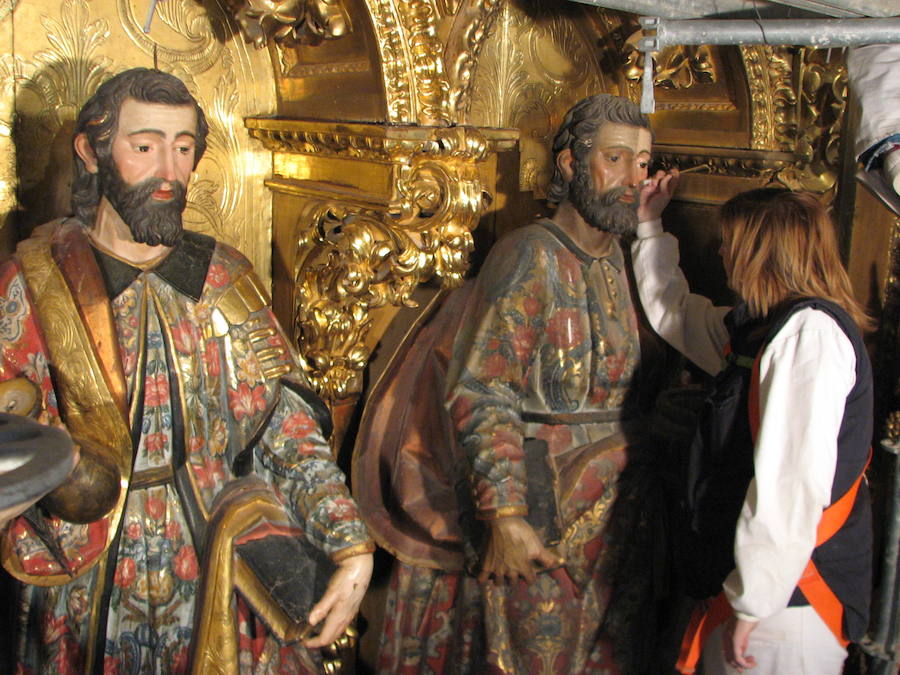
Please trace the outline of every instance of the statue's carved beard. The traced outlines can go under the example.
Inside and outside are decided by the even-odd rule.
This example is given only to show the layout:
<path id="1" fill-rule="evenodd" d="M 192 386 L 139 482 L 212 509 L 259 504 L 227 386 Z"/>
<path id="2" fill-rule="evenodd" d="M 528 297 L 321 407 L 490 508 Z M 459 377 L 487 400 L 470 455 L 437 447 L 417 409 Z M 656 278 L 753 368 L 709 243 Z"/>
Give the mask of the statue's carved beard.
<path id="1" fill-rule="evenodd" d="M 587 162 L 576 162 L 576 169 L 569 186 L 569 199 L 577 211 L 588 224 L 596 228 L 616 235 L 631 234 L 636 230 L 638 220 L 637 216 L 638 200 L 636 191 L 634 201 L 630 203 L 620 202 L 620 197 L 632 189 L 628 187 L 612 188 L 603 192 L 598 192 L 593 188 L 590 170 Z"/>
<path id="2" fill-rule="evenodd" d="M 168 181 L 158 178 L 149 178 L 134 185 L 127 184 L 112 160 L 100 162 L 99 173 L 99 182 L 100 190 L 129 228 L 135 241 L 152 246 L 163 245 L 173 247 L 180 241 L 182 234 L 182 214 L 186 205 L 186 187 L 176 180 Z M 167 182 L 172 192 L 172 198 L 166 201 L 161 201 L 151 196 Z"/>

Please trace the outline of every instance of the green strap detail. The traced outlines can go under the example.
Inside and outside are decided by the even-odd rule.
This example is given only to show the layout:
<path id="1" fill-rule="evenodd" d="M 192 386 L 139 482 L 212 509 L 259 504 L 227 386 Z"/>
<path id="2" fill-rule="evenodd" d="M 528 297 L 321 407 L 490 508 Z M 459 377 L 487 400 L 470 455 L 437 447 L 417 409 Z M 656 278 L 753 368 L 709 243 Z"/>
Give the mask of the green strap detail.
<path id="1" fill-rule="evenodd" d="M 731 353 L 725 359 L 727 363 L 732 364 L 749 369 L 753 369 L 755 362 L 755 358 L 737 354 Z"/>

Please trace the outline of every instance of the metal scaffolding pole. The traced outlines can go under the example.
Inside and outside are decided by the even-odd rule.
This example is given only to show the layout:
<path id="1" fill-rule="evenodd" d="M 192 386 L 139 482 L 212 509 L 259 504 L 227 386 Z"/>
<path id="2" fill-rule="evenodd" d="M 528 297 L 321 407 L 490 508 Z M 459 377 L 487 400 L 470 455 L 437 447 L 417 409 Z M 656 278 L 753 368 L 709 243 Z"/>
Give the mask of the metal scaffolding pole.
<path id="1" fill-rule="evenodd" d="M 850 18 L 855 17 L 887 17 L 900 15 L 896 0 L 662 0 L 572 0 L 579 3 L 621 10 L 635 14 L 653 14 L 672 19 L 684 19 L 706 17 L 728 14 L 735 18 L 739 13 L 749 17 L 761 15 L 771 16 L 776 12 L 781 17 L 787 17 L 794 8 L 825 16 Z"/>
<path id="2" fill-rule="evenodd" d="M 848 47 L 870 44 L 900 43 L 900 18 L 745 20 L 711 19 L 669 20 L 655 17 L 640 17 L 645 36 L 638 41 L 638 49 L 645 54 L 641 109 L 648 114 L 655 110 L 653 87 L 653 66 L 652 53 L 674 45 L 740 45 L 755 44 L 778 45 L 805 45 L 817 48 Z"/>
<path id="3" fill-rule="evenodd" d="M 875 605 L 875 621 L 866 640 L 861 645 L 864 653 L 868 658 L 868 671 L 873 675 L 889 675 L 897 672 L 898 660 L 898 632 L 900 628 L 897 624 L 897 609 L 900 604 L 900 584 L 898 584 L 898 562 L 900 562 L 900 445 L 884 439 L 880 447 L 894 457 L 891 461 L 893 471 L 890 496 L 888 498 L 884 537 L 884 550 L 878 596 Z"/>

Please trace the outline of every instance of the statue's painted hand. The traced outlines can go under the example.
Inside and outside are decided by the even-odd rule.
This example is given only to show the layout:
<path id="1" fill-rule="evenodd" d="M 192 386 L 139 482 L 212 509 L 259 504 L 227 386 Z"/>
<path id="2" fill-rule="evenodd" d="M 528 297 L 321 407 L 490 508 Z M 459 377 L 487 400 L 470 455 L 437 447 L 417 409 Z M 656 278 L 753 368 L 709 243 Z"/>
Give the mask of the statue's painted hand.
<path id="1" fill-rule="evenodd" d="M 0 412 L 20 415 L 37 419 L 39 414 L 42 400 L 41 392 L 37 385 L 23 376 L 0 382 Z"/>
<path id="2" fill-rule="evenodd" d="M 373 556 L 370 552 L 347 558 L 341 561 L 332 576 L 323 596 L 310 612 L 308 621 L 311 626 L 315 626 L 324 620 L 324 625 L 319 634 L 305 641 L 304 645 L 308 648 L 321 648 L 329 645 L 339 638 L 356 615 L 371 578 L 373 567 Z"/>
<path id="3" fill-rule="evenodd" d="M 534 562 L 547 569 L 561 565 L 563 561 L 544 547 L 534 530 L 523 518 L 516 516 L 508 516 L 489 521 L 490 533 L 478 580 L 481 584 L 492 578 L 497 581 L 515 582 L 520 576 L 532 583 L 536 577 Z"/>
<path id="4" fill-rule="evenodd" d="M 668 172 L 658 171 L 644 182 L 640 189 L 639 204 L 637 213 L 639 222 L 644 222 L 658 219 L 676 191 L 679 178 L 678 168 Z"/>

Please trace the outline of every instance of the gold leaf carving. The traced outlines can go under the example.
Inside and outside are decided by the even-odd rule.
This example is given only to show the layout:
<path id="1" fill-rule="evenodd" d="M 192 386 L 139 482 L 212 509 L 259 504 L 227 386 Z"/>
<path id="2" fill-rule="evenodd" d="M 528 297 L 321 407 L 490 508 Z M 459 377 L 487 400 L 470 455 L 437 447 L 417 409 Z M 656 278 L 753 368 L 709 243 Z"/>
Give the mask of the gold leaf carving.
<path id="1" fill-rule="evenodd" d="M 338 205 L 321 205 L 305 217 L 314 223 L 298 241 L 300 264 L 295 274 L 298 301 L 295 310 L 300 349 L 312 371 L 312 381 L 319 393 L 333 401 L 362 390 L 361 375 L 370 355 L 363 345 L 370 326 L 369 311 L 411 291 L 417 280 L 411 272 L 414 268 L 415 248 L 408 235 L 393 236 L 393 231 L 383 223 L 376 212 L 352 212 Z M 386 270 L 393 266 L 397 275 L 386 283 Z"/>
<path id="2" fill-rule="evenodd" d="M 670 146 L 659 145 L 654 147 L 654 161 L 662 168 L 669 169 L 675 167 L 687 168 L 696 167 L 709 175 L 751 178 L 764 182 L 772 180 L 774 175 L 792 165 L 795 159 L 793 153 L 783 152 L 772 152 L 732 149 L 717 151 L 710 149 L 684 149 L 672 150 Z"/>
<path id="3" fill-rule="evenodd" d="M 578 30 L 570 17 L 550 14 L 536 22 L 512 3 L 504 3 L 482 48 L 471 96 L 469 119 L 480 126 L 521 129 L 521 156 L 519 182 L 521 191 L 531 191 L 541 198 L 550 176 L 549 148 L 555 130 L 567 109 L 584 96 L 601 91 L 611 91 L 596 58 L 594 45 Z"/>
<path id="4" fill-rule="evenodd" d="M 459 5 L 441 0 L 366 0 L 372 20 L 381 60 L 388 121 L 395 124 L 447 125 L 460 120 L 451 111 L 451 83 L 445 68 L 445 46 L 437 33 L 438 21 Z M 455 78 L 456 89 L 453 100 L 457 102 L 465 98 L 468 77 L 472 64 L 467 54 L 461 55 L 458 44 L 454 49 L 452 71 Z M 482 37 L 476 24 L 470 32 L 463 30 L 461 39 L 477 49 Z M 481 0 L 488 12 L 498 0 Z M 474 22 L 478 25 L 481 10 L 475 7 Z"/>
<path id="5" fill-rule="evenodd" d="M 524 43 L 526 50 L 526 59 L 532 66 L 536 75 L 550 87 L 582 87 L 597 69 L 594 51 L 577 31 L 575 24 L 571 21 L 558 19 L 553 21 L 537 23 L 527 31 L 527 39 Z"/>
<path id="6" fill-rule="evenodd" d="M 13 76 L 6 86 L 16 83 L 16 105 L 18 118 L 13 138 L 19 148 L 51 148 L 63 125 L 73 120 L 81 106 L 93 92 L 111 73 L 112 61 L 100 53 L 110 35 L 108 22 L 103 19 L 92 19 L 88 3 L 83 0 L 65 0 L 60 4 L 58 17 L 40 16 L 40 23 L 50 47 L 35 52 L 28 60 L 17 55 L 3 61 L 4 69 Z M 52 166 L 52 159 L 46 151 L 32 152 L 19 154 L 17 165 L 19 188 L 25 190 L 35 187 L 47 171 L 60 172 L 60 179 L 66 175 L 59 167 Z M 43 199 L 56 201 L 46 192 Z"/>
<path id="7" fill-rule="evenodd" d="M 474 73 L 481 51 L 501 7 L 500 0 L 470 0 L 460 10 L 454 21 L 454 28 L 448 41 L 445 57 L 450 77 L 449 108 L 456 122 L 465 122 L 471 102 L 471 93 Z M 456 8 L 444 7 L 446 13 L 455 13 Z"/>
<path id="8" fill-rule="evenodd" d="M 220 75 L 210 103 L 203 104 L 210 126 L 209 146 L 201 166 L 203 173 L 191 184 L 189 209 L 185 215 L 185 221 L 212 233 L 218 238 L 232 243 L 254 261 L 254 265 L 264 278 L 268 277 L 268 264 L 271 224 L 271 205 L 263 180 L 271 171 L 270 156 L 254 145 L 244 130 L 242 116 L 236 113 L 241 110 L 249 112 L 252 104 L 236 85 L 238 79 L 230 66 Z"/>
<path id="9" fill-rule="evenodd" d="M 711 56 L 711 47 L 707 45 L 699 46 L 683 46 L 677 49 L 665 50 L 659 57 L 655 82 L 660 88 L 683 89 L 689 88 L 698 83 L 712 83 L 718 81 L 719 77 Z"/>
<path id="10" fill-rule="evenodd" d="M 891 231 L 891 237 L 889 249 L 888 272 L 885 278 L 884 285 L 880 299 L 881 305 L 887 310 L 895 312 L 900 317 L 900 216 L 894 219 Z M 900 318 L 893 325 L 900 330 Z M 882 326 L 887 326 L 883 321 Z M 900 439 L 899 434 L 896 439 Z M 897 422 L 900 423 L 900 417 Z M 900 432 L 900 426 L 897 431 Z"/>
<path id="11" fill-rule="evenodd" d="M 208 13 L 204 7 L 193 0 L 167 0 L 156 5 L 156 15 L 153 22 L 151 34 L 143 33 L 144 15 L 137 16 L 131 0 L 117 0 L 122 28 L 137 47 L 146 54 L 152 54 L 160 64 L 169 64 L 169 69 L 174 71 L 179 65 L 184 73 L 196 74 L 208 71 L 218 63 L 222 57 L 224 47 L 211 28 L 210 19 L 221 21 L 222 17 Z M 165 37 L 176 45 L 167 46 L 160 40 L 160 23 L 170 29 Z"/>
<path id="12" fill-rule="evenodd" d="M 437 0 L 437 8 L 442 16 L 451 16 L 456 14 L 460 7 L 463 0 Z"/>
<path id="13" fill-rule="evenodd" d="M 370 63 L 364 59 L 329 63 L 301 63 L 294 49 L 282 49 L 281 46 L 276 46 L 281 73 L 285 77 L 302 78 L 321 75 L 332 75 L 348 73 L 364 73 L 370 70 Z"/>
<path id="14" fill-rule="evenodd" d="M 14 211 L 16 207 L 16 196 L 17 174 L 16 159 L 13 142 L 14 96 L 17 87 L 23 86 L 33 74 L 33 65 L 10 53 L 0 55 L 0 214 L 6 221 L 6 215 Z"/>
<path id="15" fill-rule="evenodd" d="M 240 165 L 243 159 L 244 150 L 241 136 L 234 133 L 235 128 L 241 126 L 241 120 L 235 119 L 234 112 L 240 101 L 234 84 L 232 59 L 226 52 L 224 60 L 225 72 L 221 75 L 213 93 L 212 103 L 203 106 L 209 125 L 207 164 L 214 164 L 218 170 L 222 183 L 218 184 L 208 179 L 196 179 L 190 184 L 189 207 L 185 215 L 185 221 L 211 231 L 219 238 L 227 237 L 223 214 L 235 212 L 242 195 L 241 175 L 243 170 Z"/>
<path id="16" fill-rule="evenodd" d="M 441 154 L 470 157 L 479 161 L 483 158 L 482 133 L 469 127 L 438 129 L 421 126 L 379 126 L 347 123 L 337 124 L 300 120 L 276 120 L 264 118 L 248 118 L 246 122 L 251 136 L 261 141 L 266 148 L 275 152 L 379 161 L 383 162 L 406 161 L 419 155 Z M 449 140 L 454 138 L 475 139 L 470 143 L 456 143 Z M 503 134 L 494 141 L 502 142 Z"/>
<path id="17" fill-rule="evenodd" d="M 779 173 L 778 180 L 791 188 L 811 190 L 822 193 L 829 193 L 829 198 L 833 198 L 839 170 L 843 124 L 848 92 L 847 73 L 843 58 L 836 53 L 830 55 L 829 50 L 801 48 L 798 60 L 799 97 L 796 146 L 797 162 Z"/>
<path id="18" fill-rule="evenodd" d="M 348 206 L 344 203 L 313 201 L 301 217 L 294 277 L 297 291 L 294 313 L 300 350 L 310 369 L 310 377 L 319 392 L 332 402 L 362 391 L 362 372 L 371 354 L 365 339 L 371 326 L 370 312 L 378 307 L 408 305 L 415 286 L 436 275 L 445 287 L 460 284 L 472 245 L 471 231 L 487 204 L 476 165 L 486 158 L 488 140 L 477 130 L 465 127 L 434 129 L 432 139 L 425 143 L 387 144 L 394 163 L 398 168 L 394 195 L 385 211 Z"/>
<path id="19" fill-rule="evenodd" d="M 796 104 L 796 96 L 792 82 L 791 56 L 787 49 L 763 45 L 739 47 L 744 63 L 750 95 L 752 118 L 752 145 L 753 149 L 792 150 L 795 127 L 793 116 L 793 109 Z"/>
<path id="20" fill-rule="evenodd" d="M 5 0 L 0 6 L 0 22 L 4 21 L 4 20 L 14 12 L 19 0 Z"/>
<path id="21" fill-rule="evenodd" d="M 691 88 L 697 84 L 718 82 L 720 77 L 709 45 L 676 45 L 662 50 L 655 58 L 654 86 L 662 88 L 675 90 Z M 637 42 L 643 34 L 638 31 L 628 38 L 625 45 L 625 53 L 624 74 L 626 79 L 632 82 L 639 82 L 643 75 L 644 54 L 637 49 Z"/>
<path id="22" fill-rule="evenodd" d="M 34 57 L 35 67 L 35 77 L 25 86 L 38 89 L 48 113 L 54 116 L 58 125 L 66 119 L 72 119 L 85 101 L 109 75 L 110 60 L 97 54 L 98 49 L 110 36 L 108 23 L 104 20 L 90 21 L 90 11 L 86 0 L 66 0 L 61 7 L 59 20 L 44 16 L 41 22 L 52 49 L 37 52 Z"/>
<path id="23" fill-rule="evenodd" d="M 415 105 L 412 95 L 414 84 L 407 51 L 402 35 L 402 20 L 393 0 L 367 0 L 375 31 L 382 63 L 382 75 L 385 88 L 388 121 L 395 125 L 415 120 Z"/>
<path id="24" fill-rule="evenodd" d="M 529 75 L 525 67 L 525 55 L 514 40 L 506 43 L 500 38 L 491 41 L 485 52 L 478 79 L 493 83 L 492 87 L 477 87 L 472 104 L 474 115 L 484 123 L 500 127 L 513 126 L 518 111 L 522 107 L 522 101 L 526 96 L 525 91 L 529 84 Z M 504 15 L 503 30 L 509 29 L 509 23 Z M 549 92 L 543 98 L 548 101 L 553 94 Z M 534 101 L 541 98 L 539 94 L 531 97 Z M 538 89 L 536 84 L 533 89 Z"/>
<path id="25" fill-rule="evenodd" d="M 228 9 L 241 26 L 247 41 L 254 43 L 257 47 L 262 47 L 271 40 L 288 47 L 306 44 L 313 45 L 319 44 L 323 39 L 337 39 L 350 33 L 352 29 L 350 19 L 340 0 L 226 0 Z"/>
<path id="26" fill-rule="evenodd" d="M 900 254 L 900 218 L 894 218 L 890 232 L 890 239 L 887 271 L 879 300 L 883 310 L 880 318 L 878 351 L 879 357 L 879 369 L 887 373 L 879 378 L 884 384 L 881 394 L 890 400 L 890 405 L 895 409 L 889 412 L 884 424 L 882 444 L 890 444 L 896 449 L 900 442 L 900 410 L 896 409 L 898 402 L 897 395 L 900 390 L 896 356 L 898 352 L 898 337 L 900 326 Z"/>
<path id="27" fill-rule="evenodd" d="M 450 124 L 448 92 L 449 94 L 449 83 L 444 70 L 443 57 L 443 45 L 436 35 L 437 11 L 430 0 L 397 0 L 397 5 L 406 37 L 406 49 L 410 59 L 409 65 L 414 78 L 417 107 L 416 121 L 424 125 Z"/>
<path id="28" fill-rule="evenodd" d="M 736 110 L 736 106 L 732 103 L 728 102 L 678 102 L 668 101 L 658 103 L 657 108 L 660 111 L 687 111 L 720 112 L 732 112 Z"/>
<path id="29" fill-rule="evenodd" d="M 886 441 L 895 445 L 900 441 L 900 411 L 892 411 L 889 415 L 885 425 L 885 431 Z"/>

